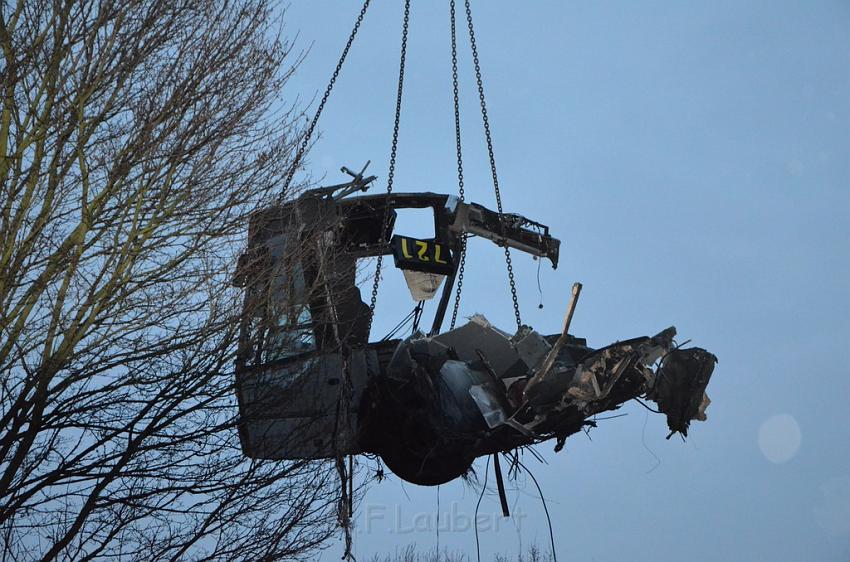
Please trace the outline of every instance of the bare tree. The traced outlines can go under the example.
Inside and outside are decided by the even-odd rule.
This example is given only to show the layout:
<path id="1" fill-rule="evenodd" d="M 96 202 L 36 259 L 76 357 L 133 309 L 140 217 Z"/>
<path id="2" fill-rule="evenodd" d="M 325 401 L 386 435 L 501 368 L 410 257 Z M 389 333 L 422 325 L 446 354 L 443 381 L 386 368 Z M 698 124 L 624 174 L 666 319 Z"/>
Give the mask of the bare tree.
<path id="1" fill-rule="evenodd" d="M 236 432 L 232 373 L 240 304 L 230 280 L 249 212 L 277 197 L 298 136 L 294 110 L 278 110 L 277 96 L 293 67 L 291 46 L 270 33 L 271 11 L 265 0 L 123 0 L 4 0 L 0 20 L 2 111 L 0 118 L 0 514 L 2 559 L 301 559 L 332 534 L 337 497 L 334 465 L 305 462 L 248 462 L 242 457 Z"/>

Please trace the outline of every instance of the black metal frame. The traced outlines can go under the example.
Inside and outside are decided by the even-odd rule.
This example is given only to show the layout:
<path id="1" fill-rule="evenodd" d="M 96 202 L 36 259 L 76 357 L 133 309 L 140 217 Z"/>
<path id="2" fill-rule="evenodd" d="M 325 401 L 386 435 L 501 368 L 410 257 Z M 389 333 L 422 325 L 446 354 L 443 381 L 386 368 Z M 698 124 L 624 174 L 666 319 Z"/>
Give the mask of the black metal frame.
<path id="1" fill-rule="evenodd" d="M 435 241 L 449 248 L 454 256 L 460 255 L 463 233 L 484 237 L 500 245 L 514 248 L 551 261 L 557 267 L 560 242 L 549 235 L 549 228 L 518 215 L 502 214 L 503 225 L 497 213 L 474 203 L 466 203 L 451 195 L 428 192 L 348 196 L 357 191 L 365 191 L 374 177 L 362 178 L 362 174 L 350 174 L 355 178 L 351 182 L 307 191 L 292 201 L 257 211 L 251 218 L 248 230 L 248 248 L 239 261 L 234 283 L 244 287 L 251 283 L 251 275 L 259 275 L 256 265 L 259 261 L 262 269 L 270 267 L 270 262 L 260 260 L 268 240 L 291 229 L 296 221 L 327 224 L 334 231 L 335 244 L 346 260 L 392 254 L 391 242 L 397 210 L 404 209 L 429 208 L 433 210 Z M 446 278 L 430 331 L 431 335 L 440 333 L 454 285 L 459 259 L 454 259 L 454 269 Z M 368 334 L 353 341 L 339 342 L 342 347 L 362 347 L 368 344 Z M 389 227 L 386 236 L 382 236 L 380 225 L 388 205 L 390 214 Z M 242 354 L 237 362 L 237 372 L 245 369 L 247 356 Z M 248 334 L 242 333 L 242 341 L 247 344 Z M 246 299 L 246 315 L 250 313 Z M 249 327 L 245 322 L 243 330 Z"/>

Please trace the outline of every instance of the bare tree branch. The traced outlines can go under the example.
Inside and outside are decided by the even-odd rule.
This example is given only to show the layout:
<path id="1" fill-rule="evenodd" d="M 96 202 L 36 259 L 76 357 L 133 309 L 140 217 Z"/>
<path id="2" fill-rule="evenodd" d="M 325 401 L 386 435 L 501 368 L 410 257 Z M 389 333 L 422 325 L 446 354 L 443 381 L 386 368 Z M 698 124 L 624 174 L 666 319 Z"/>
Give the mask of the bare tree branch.
<path id="1" fill-rule="evenodd" d="M 278 96 L 297 61 L 289 44 L 273 33 L 274 18 L 266 0 L 26 1 L 3 1 L 0 22 L 2 112 L 0 116 L 0 483 L 1 557 L 11 560 L 57 559 L 206 560 L 302 558 L 332 534 L 337 493 L 333 465 L 309 462 L 265 463 L 243 459 L 236 434 L 232 371 L 240 319 L 238 295 L 229 285 L 249 213 L 279 197 L 280 182 L 298 139 L 294 111 L 283 106 Z"/>

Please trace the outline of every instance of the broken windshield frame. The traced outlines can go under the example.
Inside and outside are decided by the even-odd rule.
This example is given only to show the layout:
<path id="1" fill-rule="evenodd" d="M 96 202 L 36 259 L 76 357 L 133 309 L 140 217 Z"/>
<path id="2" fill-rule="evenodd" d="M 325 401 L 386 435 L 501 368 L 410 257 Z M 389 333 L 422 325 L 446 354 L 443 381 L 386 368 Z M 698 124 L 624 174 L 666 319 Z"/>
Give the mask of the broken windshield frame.
<path id="1" fill-rule="evenodd" d="M 464 203 L 454 196 L 429 192 L 384 194 L 334 198 L 333 193 L 339 186 L 308 191 L 288 203 L 257 211 L 250 219 L 247 251 L 240 258 L 233 283 L 246 289 L 238 364 L 243 367 L 262 364 L 305 353 L 326 352 L 369 346 L 370 308 L 363 301 L 355 279 L 356 259 L 390 254 L 398 209 L 429 208 L 434 212 L 434 242 L 449 250 L 451 256 L 459 255 L 463 233 L 483 237 L 502 245 L 548 259 L 557 267 L 560 242 L 549 235 L 548 227 L 515 214 L 499 214 L 475 203 Z M 451 295 L 458 260 L 454 260 L 453 268 L 447 274 L 431 333 L 438 333 Z M 386 215 L 388 227 L 386 233 L 381 232 Z"/>

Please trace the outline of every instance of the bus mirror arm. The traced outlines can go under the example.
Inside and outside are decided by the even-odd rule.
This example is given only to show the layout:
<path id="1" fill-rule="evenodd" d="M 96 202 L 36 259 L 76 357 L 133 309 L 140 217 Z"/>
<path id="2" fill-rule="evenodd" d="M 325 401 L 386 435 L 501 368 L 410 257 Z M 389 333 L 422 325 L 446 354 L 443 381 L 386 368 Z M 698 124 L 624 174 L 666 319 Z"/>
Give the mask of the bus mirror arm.
<path id="1" fill-rule="evenodd" d="M 488 239 L 500 246 L 507 246 L 537 257 L 549 259 L 554 269 L 558 266 L 560 241 L 550 235 L 548 227 L 517 214 L 497 213 L 475 203 L 458 202 L 454 220 L 449 226 L 449 231 L 458 236 L 464 232 Z"/>

